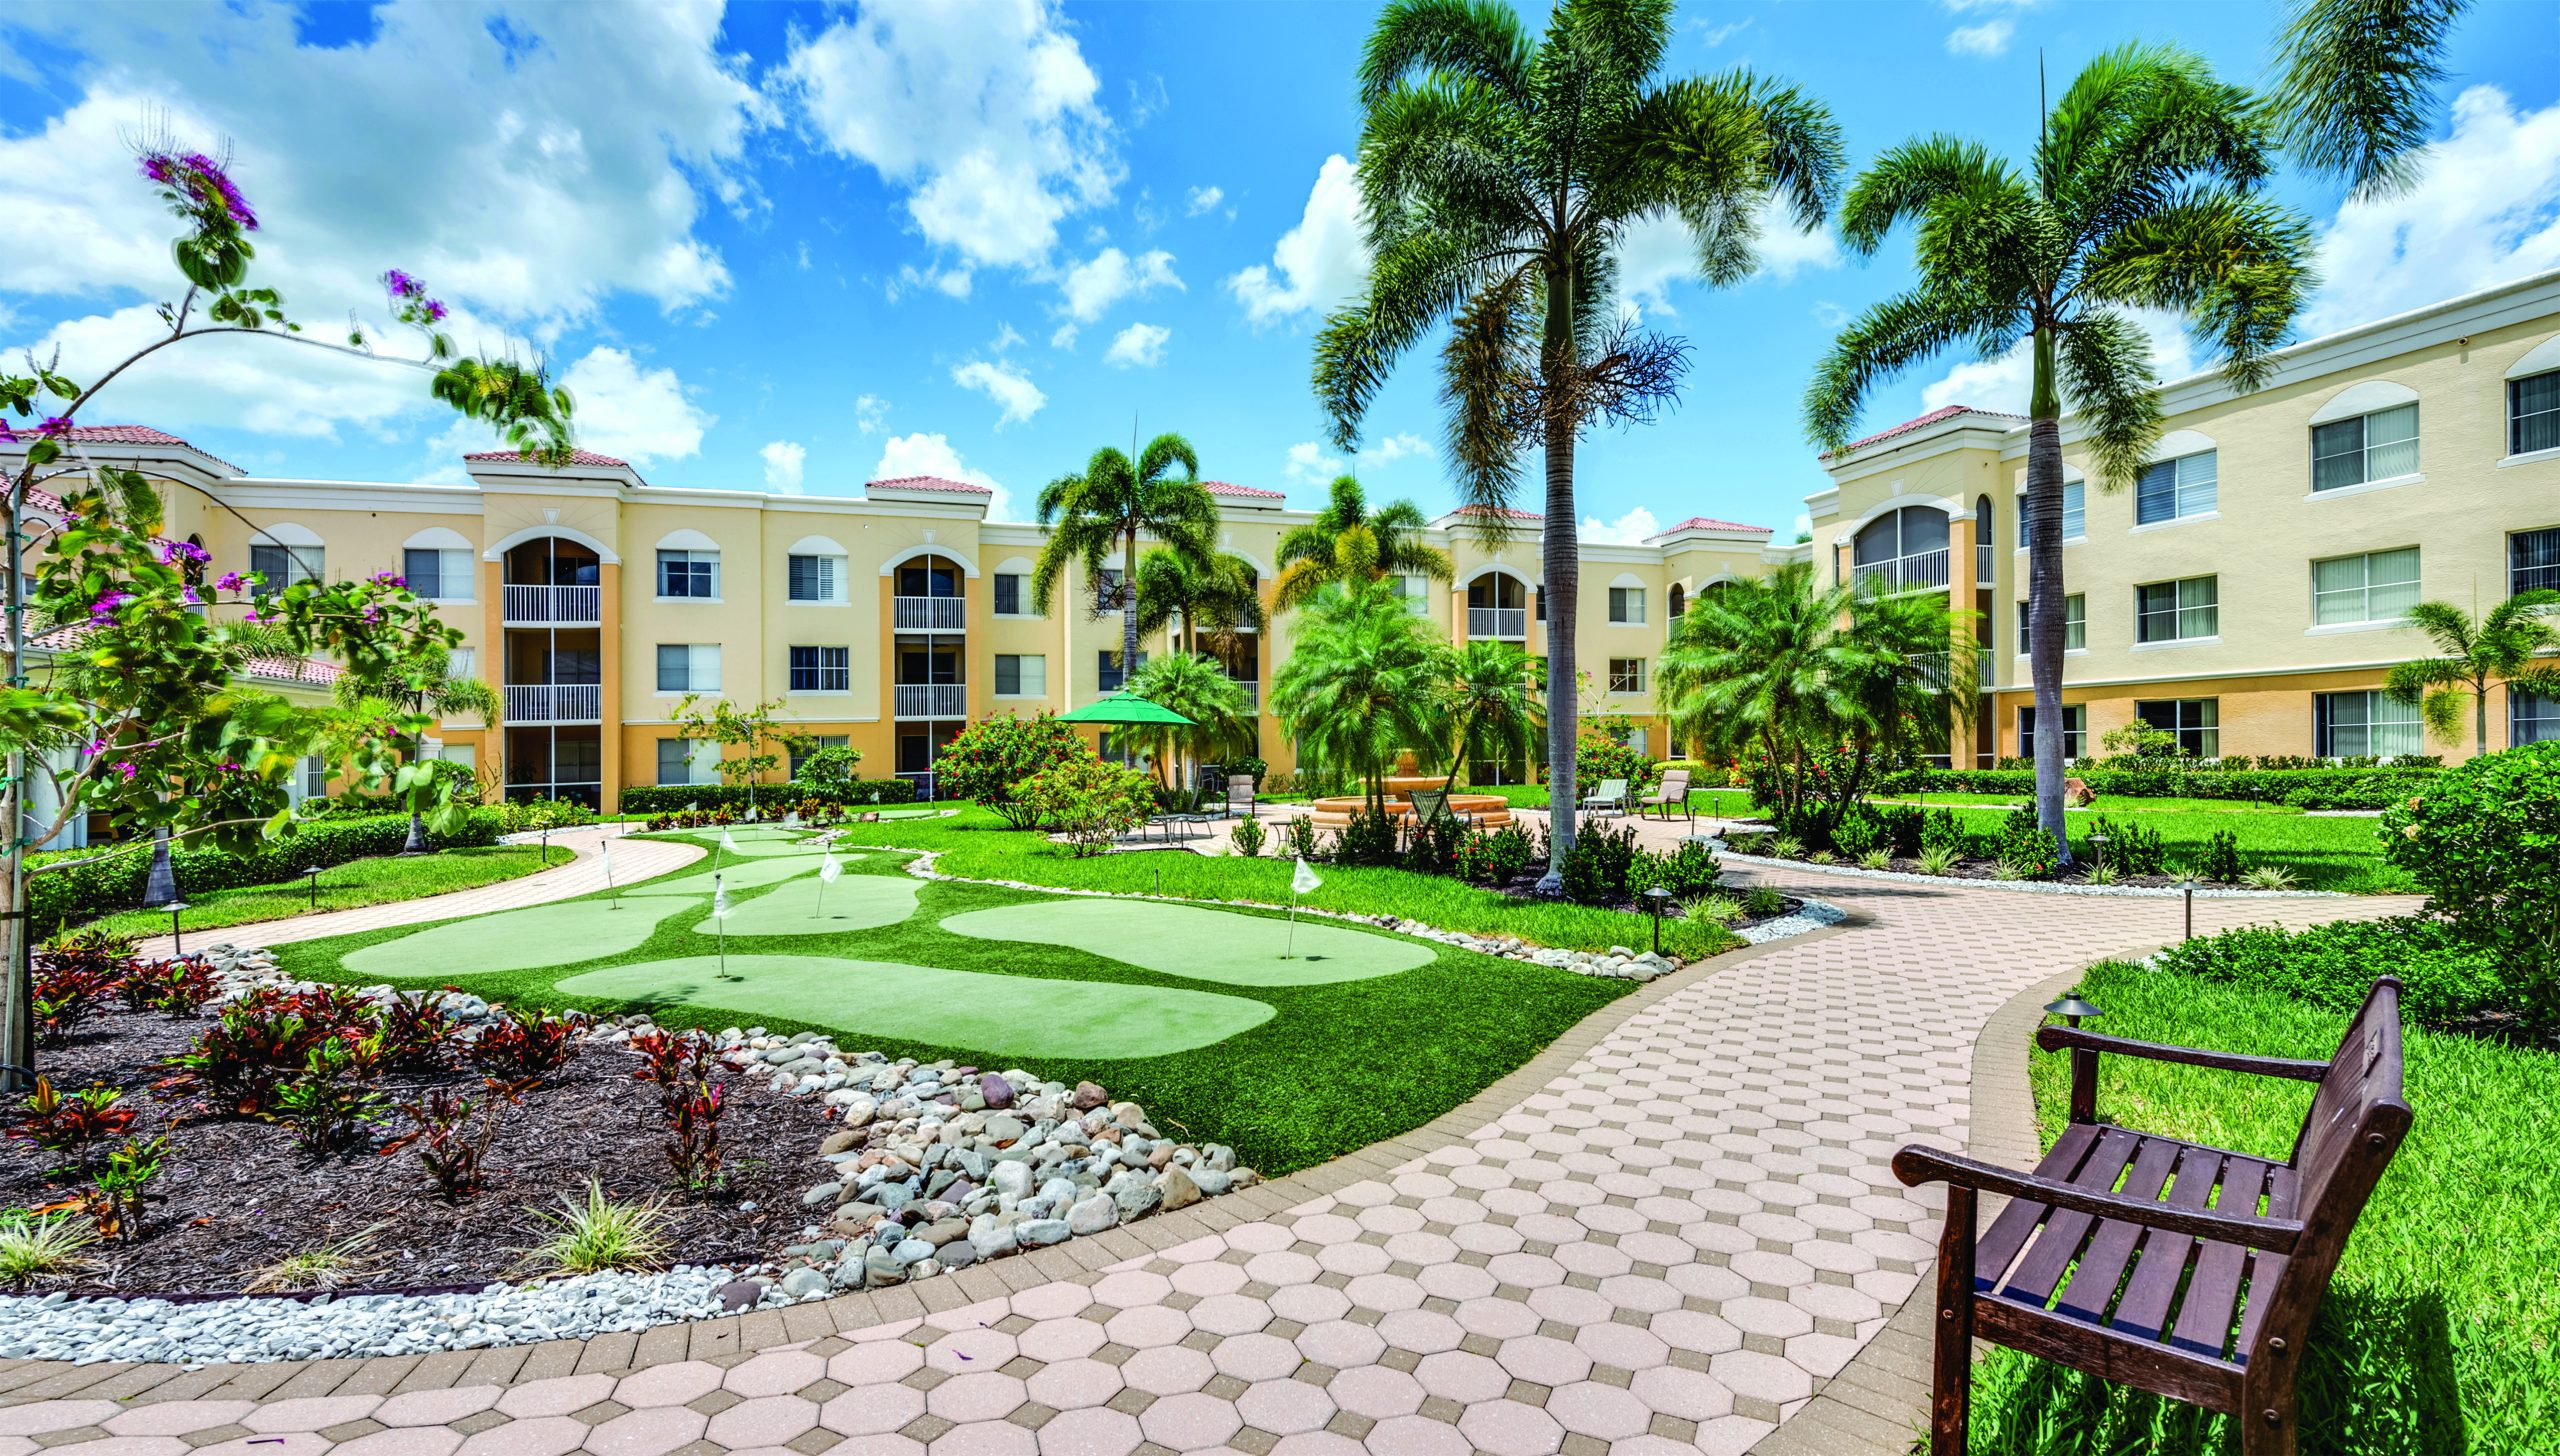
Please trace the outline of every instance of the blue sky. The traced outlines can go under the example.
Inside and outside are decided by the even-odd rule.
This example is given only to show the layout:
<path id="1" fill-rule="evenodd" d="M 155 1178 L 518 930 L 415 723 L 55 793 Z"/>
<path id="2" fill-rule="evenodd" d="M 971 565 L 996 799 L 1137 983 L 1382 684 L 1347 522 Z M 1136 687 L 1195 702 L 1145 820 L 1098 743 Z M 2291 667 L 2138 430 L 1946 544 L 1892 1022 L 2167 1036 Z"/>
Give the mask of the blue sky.
<path id="1" fill-rule="evenodd" d="M 1278 489 L 1311 506 L 1337 467 L 1306 383 L 1313 327 L 1361 276 L 1348 163 L 1358 136 L 1350 73 L 1374 8 L 1356 4 L 558 6 L 460 3 L 234 4 L 13 5 L 0 32 L 0 345 L 61 350 L 75 374 L 145 338 L 168 279 L 167 222 L 131 170 L 130 142 L 146 134 L 230 145 L 239 181 L 266 216 L 260 271 L 320 333 L 350 312 L 378 319 L 381 268 L 418 271 L 457 308 L 461 339 L 541 353 L 578 392 L 586 443 L 633 459 L 653 484 L 855 492 L 873 474 L 928 471 L 996 483 L 1019 516 L 1039 484 L 1137 431 L 1182 430 L 1212 476 Z M 2015 153 L 2033 137 L 2039 50 L 2057 89 L 2089 54 L 2132 37 L 2183 41 L 2235 79 L 2258 78 L 2278 16 L 2273 3 L 1753 3 L 1684 5 L 1672 70 L 1751 68 L 1793 80 L 1833 106 L 1855 162 L 1912 133 L 1956 131 Z M 1801 384 L 1838 320 L 1908 280 L 1902 243 L 1861 264 L 1818 237 L 1776 237 L 1764 276 L 1718 294 L 1689 283 L 1676 240 L 1660 232 L 1630 242 L 1631 303 L 1694 347 L 1681 407 L 1654 425 L 1594 436 L 1581 454 L 1585 534 L 1610 538 L 1701 513 L 1791 530 L 1820 473 L 1796 423 Z M 2481 5 L 2456 32 L 2443 136 L 2415 193 L 2343 209 L 2333 188 L 2288 178 L 2282 190 L 2317 220 L 2330 282 L 2304 323 L 2323 331 L 2560 264 L 2560 6 Z M 225 343 L 168 351 L 101 400 L 92 420 L 157 423 L 260 473 L 348 479 L 447 478 L 480 438 L 432 410 L 407 372 L 283 347 Z M 1410 362 L 1374 412 L 1360 471 L 1374 493 L 1454 504 L 1438 455 L 1441 421 L 1427 352 Z M 1883 390 L 1869 417 L 1879 427 L 1939 403 L 2018 404 L 2016 362 L 1948 358 Z M 2185 342 L 2161 330 L 2163 365 L 2184 372 Z"/>

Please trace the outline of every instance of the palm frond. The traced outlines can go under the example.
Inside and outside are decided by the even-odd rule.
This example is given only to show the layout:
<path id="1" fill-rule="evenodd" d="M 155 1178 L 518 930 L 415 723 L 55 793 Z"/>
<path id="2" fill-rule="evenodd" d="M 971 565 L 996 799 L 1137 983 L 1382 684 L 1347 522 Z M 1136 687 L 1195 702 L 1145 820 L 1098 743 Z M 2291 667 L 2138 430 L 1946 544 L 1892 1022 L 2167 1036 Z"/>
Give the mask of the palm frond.
<path id="1" fill-rule="evenodd" d="M 1899 144 L 1878 157 L 1849 189 L 1840 207 L 1839 226 L 1842 245 L 1859 256 L 1870 256 L 1898 224 L 1924 215 L 1949 199 L 1969 196 L 1980 198 L 2020 194 L 2019 180 L 2008 164 L 1995 158 L 1979 143 L 1942 134 Z"/>
<path id="2" fill-rule="evenodd" d="M 2317 284 L 2311 228 L 2299 212 L 2272 199 L 2201 187 L 2131 221 L 2094 244 L 2083 273 L 2086 296 L 2128 306 L 2171 310 L 2188 317 L 2197 333 L 2212 341 L 2234 386 L 2246 389 L 2263 385 L 2274 352 L 2290 335 L 2294 318 Z"/>
<path id="3" fill-rule="evenodd" d="M 2062 332 L 2056 348 L 2060 381 L 2072 412 L 2078 417 L 2102 490 L 2128 487 L 2148 463 L 2162 430 L 2159 384 L 2147 334 L 2128 316 L 2110 311 L 2089 313 Z"/>
<path id="4" fill-rule="evenodd" d="M 1987 323 L 1986 312 L 1976 298 L 1925 287 L 1881 301 L 1842 330 L 1818 365 L 1806 392 L 1804 413 L 1807 436 L 1824 450 L 1836 450 L 1848 443 L 1869 392 L 1914 364 L 1978 336 Z"/>
<path id="5" fill-rule="evenodd" d="M 2270 108 L 2283 122 L 2286 143 L 2307 169 L 2348 183 L 2358 194 L 2377 195 L 2403 191 L 2416 180 L 2415 154 L 2427 144 L 2442 111 L 2443 51 L 2453 24 L 2470 8 L 2470 0 L 2288 0 L 2291 13 L 2278 42 L 2279 76 Z"/>
<path id="6" fill-rule="evenodd" d="M 1365 44 L 1359 72 L 1361 101 L 1370 104 L 1415 72 L 1443 72 L 1475 79 L 1517 98 L 1525 94 L 1532 55 L 1531 42 L 1512 7 L 1497 0 L 1395 0 L 1382 11 Z"/>

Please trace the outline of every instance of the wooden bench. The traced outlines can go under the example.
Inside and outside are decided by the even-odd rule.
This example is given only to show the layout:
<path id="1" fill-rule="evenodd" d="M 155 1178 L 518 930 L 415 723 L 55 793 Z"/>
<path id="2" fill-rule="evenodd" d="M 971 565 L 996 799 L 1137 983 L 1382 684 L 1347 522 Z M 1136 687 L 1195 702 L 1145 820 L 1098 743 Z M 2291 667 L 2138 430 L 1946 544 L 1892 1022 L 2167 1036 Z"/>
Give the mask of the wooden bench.
<path id="1" fill-rule="evenodd" d="M 1893 1168 L 1905 1185 L 1946 1182 L 1949 1202 L 1939 1261 L 1931 1453 L 1958 1456 L 1966 1450 L 1972 1344 L 1977 1337 L 2140 1389 L 2234 1415 L 2244 1456 L 2291 1456 L 2297 1445 L 2296 1381 L 2311 1323 L 2358 1216 L 2412 1120 L 2403 1098 L 2399 981 L 2377 980 L 2334 1056 L 2326 1061 L 2258 1057 L 2136 1042 L 2055 1025 L 2039 1030 L 2039 1047 L 2072 1052 L 2070 1124 L 2033 1173 L 2018 1173 L 1915 1144 L 1896 1153 Z M 2215 1148 L 2096 1123 L 2095 1088 L 2100 1054 L 2123 1055 L 2319 1084 L 2291 1155 L 2279 1164 Z M 2011 1200 L 1977 1236 L 1976 1201 L 1985 1193 Z"/>

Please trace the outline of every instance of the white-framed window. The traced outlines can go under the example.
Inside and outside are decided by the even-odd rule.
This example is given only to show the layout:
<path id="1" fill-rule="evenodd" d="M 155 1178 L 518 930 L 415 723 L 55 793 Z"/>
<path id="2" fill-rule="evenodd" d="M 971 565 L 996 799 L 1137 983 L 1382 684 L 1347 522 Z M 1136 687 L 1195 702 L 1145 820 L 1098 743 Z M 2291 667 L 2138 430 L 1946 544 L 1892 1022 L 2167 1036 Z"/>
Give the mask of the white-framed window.
<path id="1" fill-rule="evenodd" d="M 1028 575 L 1008 572 L 991 576 L 993 615 L 1010 617 L 1035 615 L 1031 610 L 1032 596 Z"/>
<path id="2" fill-rule="evenodd" d="M 292 777 L 288 782 L 288 797 L 291 804 L 297 805 L 312 799 L 325 799 L 328 794 L 329 765 L 325 755 L 315 753 L 304 756 L 297 761 Z"/>
<path id="3" fill-rule="evenodd" d="M 1610 587 L 1609 592 L 1609 619 L 1613 625 L 1642 625 L 1645 620 L 1645 590 L 1639 587 Z"/>
<path id="4" fill-rule="evenodd" d="M 849 646 L 790 646 L 789 651 L 789 691 L 796 693 L 842 693 L 850 691 Z"/>
<path id="5" fill-rule="evenodd" d="M 807 759 L 815 751 L 827 748 L 843 748 L 849 746 L 849 736 L 844 734 L 820 734 L 792 739 L 786 746 L 787 758 L 787 776 L 795 781 L 800 778 Z"/>
<path id="6" fill-rule="evenodd" d="M 836 555 L 792 554 L 787 558 L 788 600 L 795 603 L 840 604 L 845 601 L 845 559 Z"/>
<path id="7" fill-rule="evenodd" d="M 2190 756 L 2209 759 L 2219 757 L 2218 724 L 2218 698 L 2136 701 L 2135 718 L 2146 726 L 2175 734 L 2177 751 Z"/>
<path id="8" fill-rule="evenodd" d="M 2066 542 L 2085 539 L 2085 481 L 2067 479 L 2062 486 L 2061 539 Z M 2017 499 L 2018 550 L 2024 551 L 2028 538 L 2030 514 L 2027 495 L 2021 491 Z"/>
<path id="9" fill-rule="evenodd" d="M 1046 656 L 1037 654 L 996 654 L 994 658 L 994 694 L 999 697 L 1046 697 Z"/>
<path id="10" fill-rule="evenodd" d="M 2075 760 L 2086 756 L 2086 704 L 2067 704 L 2060 709 L 2063 726 L 2062 755 L 2065 760 Z M 2035 709 L 2031 704 L 2018 708 L 2020 757 L 2034 757 Z"/>
<path id="11" fill-rule="evenodd" d="M 436 760 L 457 765 L 467 770 L 477 770 L 476 745 L 468 744 L 436 743 L 431 745 L 430 757 Z"/>
<path id="12" fill-rule="evenodd" d="M 1609 690 L 1613 693 L 1642 693 L 1645 689 L 1645 660 L 1641 658 L 1613 658 L 1608 659 Z"/>
<path id="13" fill-rule="evenodd" d="M 2173 642 L 2218 637 L 2218 576 L 2204 576 L 2137 586 L 2137 643 Z"/>
<path id="14" fill-rule="evenodd" d="M 2314 493 L 2414 474 L 2419 470 L 2419 408 L 2411 401 L 2361 415 L 2312 426 L 2312 488 Z"/>
<path id="15" fill-rule="evenodd" d="M 2510 747 L 2560 739 L 2560 698 L 2510 692 Z"/>
<path id="16" fill-rule="evenodd" d="M 468 646 L 457 646 L 448 650 L 446 658 L 446 676 L 450 679 L 468 679 L 476 676 L 476 648 Z"/>
<path id="17" fill-rule="evenodd" d="M 2070 593 L 2065 599 L 2064 651 L 2080 651 L 2086 649 L 2086 618 L 2085 593 Z M 2016 605 L 2017 653 L 2023 657 L 2030 653 L 2030 601 L 2021 601 Z"/>
<path id="18" fill-rule="evenodd" d="M 720 781 L 719 765 L 721 758 L 720 744 L 711 740 L 692 744 L 680 737 L 664 737 L 656 741 L 656 782 L 663 786 L 696 786 L 716 784 Z"/>
<path id="19" fill-rule="evenodd" d="M 722 649 L 720 644 L 662 644 L 656 648 L 656 692 L 718 694 L 722 689 Z"/>
<path id="20" fill-rule="evenodd" d="M 2378 623 L 2401 620 L 2419 599 L 2420 551 L 2416 546 L 2314 561 L 2310 564 L 2314 626 Z"/>
<path id="21" fill-rule="evenodd" d="M 325 582 L 325 557 L 323 545 L 314 544 L 253 543 L 250 547 L 250 569 L 264 578 L 264 589 L 270 592 L 280 592 L 301 582 Z"/>
<path id="22" fill-rule="evenodd" d="M 2512 533 L 2509 538 L 2510 556 L 2510 594 L 2539 589 L 2560 589 L 2560 526 Z"/>
<path id="23" fill-rule="evenodd" d="M 687 549 L 660 549 L 657 553 L 659 597 L 663 599 L 696 600 L 717 600 L 720 596 L 719 552 L 715 550 Z"/>
<path id="24" fill-rule="evenodd" d="M 2377 690 L 2315 693 L 2314 752 L 2319 757 L 2390 756 L 2423 752 L 2424 734 L 2418 708 Z"/>
<path id="25" fill-rule="evenodd" d="M 2519 455 L 2560 448 L 2560 370 L 2552 370 L 2507 381 L 2508 429 L 2508 454 Z"/>
<path id="26" fill-rule="evenodd" d="M 1625 746 L 1639 754 L 1648 752 L 1648 737 L 1646 727 L 1642 724 L 1631 724 L 1626 731 L 1623 741 Z"/>
<path id="27" fill-rule="evenodd" d="M 1427 576 L 1407 573 L 1389 577 L 1391 587 L 1403 601 L 1408 611 L 1417 616 L 1427 616 L 1430 609 L 1431 582 Z"/>
<path id="28" fill-rule="evenodd" d="M 447 548 L 405 548 L 403 552 L 403 574 L 411 591 L 420 597 L 443 601 L 470 601 L 473 596 L 473 553 L 467 549 Z"/>
<path id="29" fill-rule="evenodd" d="M 2214 512 L 2217 507 L 2218 481 L 2217 450 L 2206 450 L 2149 465 L 2139 476 L 2136 488 L 2136 524 L 2151 524 Z"/>

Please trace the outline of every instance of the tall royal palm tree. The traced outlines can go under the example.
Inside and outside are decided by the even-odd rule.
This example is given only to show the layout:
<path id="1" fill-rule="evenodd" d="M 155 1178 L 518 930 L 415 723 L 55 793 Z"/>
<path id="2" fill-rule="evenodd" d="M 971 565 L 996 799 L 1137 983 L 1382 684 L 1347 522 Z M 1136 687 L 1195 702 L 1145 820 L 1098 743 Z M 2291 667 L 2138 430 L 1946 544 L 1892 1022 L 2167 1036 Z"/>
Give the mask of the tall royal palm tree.
<path id="1" fill-rule="evenodd" d="M 2560 648 L 2560 625 L 2550 614 L 2560 609 L 2560 592 L 2536 588 L 2500 600 L 2475 619 L 2456 603 L 2424 600 L 2410 607 L 2408 622 L 2424 631 L 2437 651 L 2435 656 L 2395 665 L 2387 675 L 2385 689 L 2395 700 L 2418 707 L 2429 729 L 2446 743 L 2458 743 L 2466 705 L 2470 709 L 2476 753 L 2489 752 L 2488 701 L 2490 686 L 2502 682 L 2508 693 L 2560 698 L 2560 666 L 2541 657 Z"/>
<path id="2" fill-rule="evenodd" d="M 494 731 L 500 704 L 497 692 L 477 676 L 456 676 L 452 671 L 449 653 L 442 645 L 426 644 L 391 665 L 379 676 L 361 678 L 353 673 L 341 674 L 332 690 L 341 706 L 356 708 L 375 702 L 403 715 L 425 714 L 437 719 L 464 714 L 479 716 Z M 424 854 L 429 848 L 423 816 L 413 808 L 401 854 Z M 423 761 L 423 733 L 411 737 L 407 756 L 412 765 Z"/>
<path id="3" fill-rule="evenodd" d="M 1439 712 L 1454 729 L 1455 751 L 1446 786 L 1454 789 L 1467 761 L 1524 762 L 1535 750 L 1545 725 L 1539 662 L 1514 643 L 1489 639 L 1470 640 L 1447 655 L 1440 691 Z"/>
<path id="4" fill-rule="evenodd" d="M 1383 777 L 1405 750 L 1434 760 L 1448 730 L 1437 712 L 1446 644 L 1430 639 L 1390 585 L 1375 579 L 1339 584 L 1320 591 L 1299 614 L 1292 652 L 1275 675 L 1272 706 L 1304 765 L 1320 773 L 1344 773 L 1359 778 L 1373 811 L 1384 813 Z"/>
<path id="5" fill-rule="evenodd" d="M 1264 631 L 1267 621 L 1253 565 L 1242 557 L 1224 551 L 1198 555 L 1159 546 L 1140 555 L 1134 575 L 1138 634 L 1148 636 L 1180 620 L 1183 650 L 1199 653 L 1205 621 L 1212 644 L 1222 650 L 1239 634 Z"/>
<path id="6" fill-rule="evenodd" d="M 1214 658 L 1184 650 L 1150 659 L 1128 679 L 1129 692 L 1190 719 L 1190 724 L 1128 730 L 1155 742 L 1158 776 L 1162 782 L 1178 756 L 1204 757 L 1250 741 L 1252 712 L 1243 689 Z"/>
<path id="7" fill-rule="evenodd" d="M 2062 414 L 2074 413 L 2102 488 L 2121 488 L 2141 470 L 2161 433 L 2161 403 L 2147 335 L 2126 309 L 2158 309 L 2181 315 L 2238 389 L 2258 386 L 2313 282 L 2308 224 L 2263 192 L 2278 142 L 2261 101 L 2215 78 L 2201 59 L 2171 46 L 2130 45 L 2092 59 L 2045 117 L 2037 147 L 2022 171 L 1973 142 L 1937 135 L 1890 148 L 1855 183 L 1841 209 L 1842 239 L 1853 252 L 1870 256 L 1900 222 L 1915 222 L 1917 285 L 1874 306 L 1839 333 L 1806 394 L 1807 430 L 1821 446 L 1837 450 L 1849 439 L 1868 394 L 1902 370 L 1955 348 L 1995 355 L 2023 342 L 2031 353 L 2025 537 L 2029 556 L 2029 652 L 2038 724 L 2059 722 L 2065 602 L 2061 556 Z M 2064 845 L 2062 734 L 2035 735 L 2038 821 Z"/>
<path id="8" fill-rule="evenodd" d="M 2443 48 L 2454 23 L 2470 8 L 2470 0 L 2290 0 L 2288 20 L 2278 40 L 2277 67 L 2281 73 L 2270 100 L 2289 149 L 2311 172 L 2345 181 L 2359 195 L 2389 194 L 2414 183 L 2413 154 L 2427 143 L 2442 112 Z"/>
<path id="9" fill-rule="evenodd" d="M 1116 603 L 1123 617 L 1123 667 L 1135 664 L 1139 633 L 1136 582 L 1139 537 L 1149 534 L 1177 553 L 1202 559 L 1210 555 L 1219 513 L 1213 499 L 1199 481 L 1196 452 L 1181 435 L 1168 432 L 1151 439 L 1134 464 L 1125 453 L 1107 446 L 1095 451 L 1082 472 L 1062 476 L 1044 486 L 1037 500 L 1036 521 L 1051 531 L 1034 568 L 1032 582 L 1036 611 L 1050 613 L 1058 586 L 1070 562 L 1083 563 L 1089 577 L 1099 582 L 1116 551 L 1121 561 Z"/>
<path id="10" fill-rule="evenodd" d="M 1544 451 L 1543 581 L 1547 591 L 1549 659 L 1547 725 L 1553 845 L 1560 854 L 1574 839 L 1578 569 L 1574 453 L 1579 434 L 1597 422 L 1645 420 L 1674 394 L 1687 346 L 1635 330 L 1615 297 L 1617 250 L 1635 225 L 1673 218 L 1694 242 L 1699 276 L 1712 287 L 1733 284 L 1753 272 L 1759 221 L 1773 194 L 1798 227 L 1820 225 L 1836 192 L 1841 147 L 1827 110 L 1793 89 L 1740 70 L 1709 78 L 1658 74 L 1673 31 L 1673 0 L 1561 0 L 1534 41 L 1505 0 L 1391 0 L 1372 31 L 1361 64 L 1360 180 L 1372 260 L 1366 295 L 1330 318 L 1317 345 L 1314 383 L 1339 447 L 1356 447 L 1362 418 L 1397 360 L 1445 319 L 1441 364 L 1450 461 L 1469 504 L 1498 509 L 1511 503 L 1524 451 Z M 1483 535 L 1500 536 L 1510 518 L 1482 510 Z"/>
<path id="11" fill-rule="evenodd" d="M 1454 566 L 1448 554 L 1420 540 L 1428 522 L 1419 507 L 1406 500 L 1392 501 L 1372 512 L 1355 476 L 1343 475 L 1331 482 L 1329 503 L 1308 522 L 1283 534 L 1278 547 L 1280 574 L 1273 589 L 1276 610 L 1295 610 L 1326 585 L 1366 576 L 1416 575 L 1444 583 L 1454 580 Z"/>

